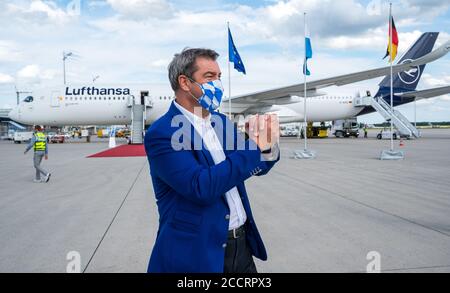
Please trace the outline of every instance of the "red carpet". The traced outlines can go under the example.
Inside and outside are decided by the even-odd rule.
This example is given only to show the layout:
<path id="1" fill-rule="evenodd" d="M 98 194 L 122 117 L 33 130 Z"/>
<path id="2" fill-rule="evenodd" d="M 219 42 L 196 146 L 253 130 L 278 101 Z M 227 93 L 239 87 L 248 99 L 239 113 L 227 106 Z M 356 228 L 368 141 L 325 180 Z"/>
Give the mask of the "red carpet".
<path id="1" fill-rule="evenodd" d="M 143 143 L 142 145 L 121 145 L 114 148 L 103 151 L 92 155 L 88 156 L 88 158 L 112 157 L 137 157 L 146 156 L 146 155 Z"/>

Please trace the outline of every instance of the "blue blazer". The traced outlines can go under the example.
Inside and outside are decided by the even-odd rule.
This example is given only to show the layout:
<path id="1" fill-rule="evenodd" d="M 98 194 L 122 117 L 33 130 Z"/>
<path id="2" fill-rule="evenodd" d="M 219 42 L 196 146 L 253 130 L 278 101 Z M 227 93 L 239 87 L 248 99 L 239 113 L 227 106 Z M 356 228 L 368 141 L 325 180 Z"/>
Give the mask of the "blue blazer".
<path id="1" fill-rule="evenodd" d="M 148 266 L 148 272 L 223 272 L 225 250 L 224 245 L 227 241 L 230 211 L 224 194 L 233 187 L 237 187 L 247 215 L 246 231 L 248 243 L 254 256 L 262 260 L 267 260 L 267 253 L 253 218 L 245 186 L 244 181 L 254 175 L 265 175 L 277 161 L 268 162 L 261 160 L 261 153 L 253 141 L 245 139 L 230 120 L 224 114 L 214 113 L 211 118 L 212 124 L 222 144 L 226 158 L 223 162 L 216 165 L 194 128 L 172 102 L 169 111 L 151 125 L 145 136 L 145 148 L 149 163 L 151 176 L 159 213 L 159 228 Z M 245 146 L 245 150 L 236 150 L 237 146 Z"/>

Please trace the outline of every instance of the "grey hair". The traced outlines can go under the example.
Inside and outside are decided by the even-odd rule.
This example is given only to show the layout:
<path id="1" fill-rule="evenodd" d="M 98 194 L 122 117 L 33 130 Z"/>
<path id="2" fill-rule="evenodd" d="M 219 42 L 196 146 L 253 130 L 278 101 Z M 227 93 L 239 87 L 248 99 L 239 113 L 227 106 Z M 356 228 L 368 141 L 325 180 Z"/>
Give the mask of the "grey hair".
<path id="1" fill-rule="evenodd" d="M 219 54 L 215 51 L 211 49 L 199 48 L 184 48 L 181 53 L 175 54 L 173 59 L 168 67 L 168 75 L 171 86 L 174 91 L 179 89 L 178 77 L 181 75 L 185 75 L 188 77 L 192 78 L 193 75 L 198 69 L 195 63 L 198 57 L 202 57 L 210 59 L 214 61 L 219 57 Z"/>

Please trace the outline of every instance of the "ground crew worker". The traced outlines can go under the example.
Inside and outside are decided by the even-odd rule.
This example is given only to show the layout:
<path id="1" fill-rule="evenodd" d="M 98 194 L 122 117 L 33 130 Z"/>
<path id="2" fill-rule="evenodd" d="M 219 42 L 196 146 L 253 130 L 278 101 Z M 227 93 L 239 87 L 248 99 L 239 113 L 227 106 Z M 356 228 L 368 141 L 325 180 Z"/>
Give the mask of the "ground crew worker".
<path id="1" fill-rule="evenodd" d="M 363 131 L 364 129 L 364 138 L 368 138 L 368 132 L 367 125 L 365 125 Z"/>
<path id="2" fill-rule="evenodd" d="M 34 167 L 36 170 L 36 174 L 35 179 L 32 181 L 36 183 L 43 182 L 49 182 L 51 174 L 40 167 L 43 158 L 48 159 L 48 146 L 46 137 L 42 130 L 41 126 L 37 125 L 35 128 L 35 132 L 29 144 L 24 152 L 25 155 L 31 148 L 34 148 L 34 157 L 33 159 L 34 163 Z M 45 176 L 41 181 L 41 174 Z"/>

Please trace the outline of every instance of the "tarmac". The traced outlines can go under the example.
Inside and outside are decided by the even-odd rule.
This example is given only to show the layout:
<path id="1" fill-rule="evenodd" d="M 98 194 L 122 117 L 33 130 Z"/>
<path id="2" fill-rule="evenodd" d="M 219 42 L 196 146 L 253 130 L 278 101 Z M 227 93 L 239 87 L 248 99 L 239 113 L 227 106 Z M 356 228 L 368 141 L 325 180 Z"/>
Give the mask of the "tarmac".
<path id="1" fill-rule="evenodd" d="M 379 255 L 381 272 L 450 272 L 450 129 L 422 130 L 423 137 L 416 140 L 406 140 L 403 147 L 395 140 L 395 148 L 405 151 L 405 159 L 401 161 L 380 161 L 379 157 L 381 150 L 389 148 L 389 140 L 375 140 L 376 131 L 370 130 L 368 139 L 358 138 L 337 139 L 333 138 L 308 140 L 310 148 L 318 153 L 314 160 L 295 160 L 290 158 L 293 150 L 303 148 L 303 141 L 296 138 L 281 138 L 281 159 L 268 175 L 247 180 L 246 184 L 255 218 L 268 252 L 268 262 L 255 261 L 259 272 L 365 272 L 372 259 L 370 252 Z M 32 154 L 23 155 L 24 146 L 7 141 L 0 141 L 1 165 L 0 174 L 0 272 L 65 272 L 70 262 L 69 252 L 77 251 L 81 258 L 81 272 L 145 272 L 157 230 L 158 216 L 146 157 L 110 158 L 86 158 L 87 156 L 106 149 L 108 145 L 106 140 L 94 140 L 90 144 L 76 140 L 61 144 L 50 144 L 49 160 L 43 162 L 43 167 L 53 172 L 49 183 L 33 183 Z"/>

